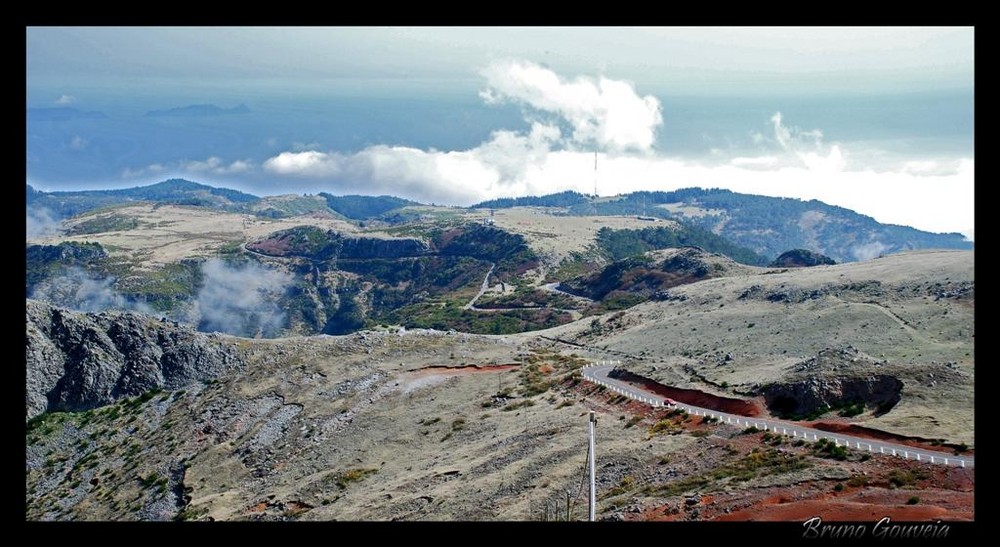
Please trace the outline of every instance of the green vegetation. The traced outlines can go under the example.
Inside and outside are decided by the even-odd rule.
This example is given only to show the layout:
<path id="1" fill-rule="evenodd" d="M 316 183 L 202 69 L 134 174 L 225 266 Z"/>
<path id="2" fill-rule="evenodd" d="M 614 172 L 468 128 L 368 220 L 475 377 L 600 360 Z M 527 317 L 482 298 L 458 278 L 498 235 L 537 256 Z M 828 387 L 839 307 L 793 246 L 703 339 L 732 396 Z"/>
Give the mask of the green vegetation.
<path id="1" fill-rule="evenodd" d="M 101 233 L 117 231 L 125 231 L 134 229 L 139 226 L 139 222 L 136 218 L 118 214 L 111 214 L 109 215 L 99 216 L 85 220 L 77 224 L 70 229 L 68 233 L 74 235 L 96 234 Z"/>
<path id="2" fill-rule="evenodd" d="M 391 196 L 367 196 L 355 195 L 335 196 L 321 191 L 318 195 L 325 199 L 328 207 L 350 219 L 357 220 L 364 220 L 377 217 L 385 214 L 392 210 L 415 204 L 415 202 Z"/>
<path id="3" fill-rule="evenodd" d="M 616 230 L 605 227 L 600 229 L 597 236 L 597 245 L 610 260 L 618 260 L 639 255 L 652 250 L 692 246 L 700 247 L 711 253 L 719 253 L 727 256 L 740 263 L 755 265 L 762 265 L 766 263 L 766 259 L 747 248 L 739 246 L 707 230 L 693 226 L 683 224 L 677 229 L 662 226 L 646 228 L 639 230 Z"/>
<path id="4" fill-rule="evenodd" d="M 846 447 L 835 443 L 824 438 L 822 438 L 813 444 L 813 451 L 815 456 L 841 461 L 846 460 L 848 456 L 848 451 Z"/>
<path id="5" fill-rule="evenodd" d="M 30 208 L 46 208 L 62 218 L 75 216 L 98 209 L 120 204 L 146 201 L 155 203 L 212 207 L 239 211 L 244 206 L 258 200 L 256 196 L 225 188 L 217 188 L 180 179 L 171 179 L 152 185 L 122 189 L 102 190 L 41 192 L 28 185 L 27 203 Z"/>
<path id="6" fill-rule="evenodd" d="M 847 482 L 848 486 L 855 487 L 861 487 L 869 485 L 869 480 L 867 476 L 863 475 L 854 475 Z"/>
<path id="7" fill-rule="evenodd" d="M 533 206 L 534 207 L 568 207 L 589 202 L 591 200 L 586 196 L 574 191 L 566 191 L 558 193 L 541 196 L 528 196 L 513 198 L 501 198 L 481 202 L 471 206 L 472 209 L 485 209 L 489 208 L 496 209 Z"/>
<path id="8" fill-rule="evenodd" d="M 860 401 L 855 401 L 846 404 L 841 408 L 838 414 L 843 417 L 852 417 L 857 416 L 861 414 L 865 411 L 865 406 L 864 402 Z"/>
<path id="9" fill-rule="evenodd" d="M 751 453 L 740 459 L 718 467 L 702 475 L 689 477 L 669 482 L 663 485 L 647 487 L 646 494 L 669 496 L 681 494 L 688 491 L 706 488 L 716 481 L 727 479 L 737 482 L 749 481 L 754 478 L 791 472 L 809 467 L 809 462 L 805 460 L 804 456 L 796 456 L 774 449 L 769 449 L 762 451 L 754 449 Z"/>
<path id="10" fill-rule="evenodd" d="M 921 499 L 917 496 L 911 496 L 907 501 L 907 505 L 915 505 L 919 503 Z"/>
<path id="11" fill-rule="evenodd" d="M 894 469 L 886 477 L 891 486 L 897 488 L 913 486 L 919 481 L 928 479 L 930 477 L 928 473 L 922 470 L 916 471 L 908 469 Z"/>
<path id="12" fill-rule="evenodd" d="M 156 311 L 169 312 L 182 303 L 190 301 L 197 293 L 203 281 L 203 277 L 200 261 L 187 259 L 176 263 L 170 263 L 154 269 L 144 270 L 139 273 L 120 278 L 116 284 L 116 289 L 129 300 L 146 303 Z"/>
<path id="13" fill-rule="evenodd" d="M 26 296 L 30 296 L 35 286 L 43 280 L 63 274 L 70 268 L 77 267 L 87 270 L 96 269 L 108 256 L 104 248 L 99 243 L 66 241 L 56 245 L 31 245 L 26 247 Z"/>

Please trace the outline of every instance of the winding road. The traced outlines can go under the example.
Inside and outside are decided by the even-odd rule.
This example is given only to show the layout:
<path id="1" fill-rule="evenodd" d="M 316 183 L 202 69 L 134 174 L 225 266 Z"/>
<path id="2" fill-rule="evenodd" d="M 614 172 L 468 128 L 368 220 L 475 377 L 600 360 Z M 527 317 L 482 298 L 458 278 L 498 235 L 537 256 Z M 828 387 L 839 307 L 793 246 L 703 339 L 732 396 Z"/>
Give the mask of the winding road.
<path id="1" fill-rule="evenodd" d="M 741 427 L 756 427 L 762 430 L 812 441 L 824 438 L 838 445 L 865 452 L 884 454 L 930 463 L 974 468 L 974 457 L 952 455 L 947 453 L 927 450 L 881 440 L 874 440 L 810 428 L 794 422 L 768 418 L 750 418 L 695 406 L 675 401 L 675 406 L 693 415 L 714 417 L 723 423 L 731 424 Z M 665 406 L 665 398 L 623 381 L 612 378 L 607 375 L 616 367 L 615 363 L 599 363 L 582 368 L 582 375 L 585 380 L 603 386 L 615 392 L 655 407 Z"/>
<path id="2" fill-rule="evenodd" d="M 475 302 L 489 289 L 489 280 L 496 267 L 496 263 L 491 263 L 491 267 L 484 278 L 479 291 L 475 297 L 471 299 L 469 303 L 464 306 L 463 309 L 470 310 L 474 310 L 478 311 L 475 307 Z"/>

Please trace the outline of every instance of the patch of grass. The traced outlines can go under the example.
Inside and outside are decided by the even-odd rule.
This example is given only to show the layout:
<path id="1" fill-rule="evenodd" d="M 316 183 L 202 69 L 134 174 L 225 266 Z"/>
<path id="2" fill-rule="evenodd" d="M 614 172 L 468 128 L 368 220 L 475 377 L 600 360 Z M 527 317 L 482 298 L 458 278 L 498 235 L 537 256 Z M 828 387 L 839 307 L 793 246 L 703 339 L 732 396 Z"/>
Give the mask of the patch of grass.
<path id="1" fill-rule="evenodd" d="M 569 399 L 566 399 L 562 401 L 554 408 L 558 410 L 565 407 L 572 406 L 575 402 Z"/>
<path id="2" fill-rule="evenodd" d="M 627 429 L 632 427 L 636 424 L 640 422 L 642 420 L 642 416 L 632 416 L 626 423 L 624 427 Z"/>
<path id="3" fill-rule="evenodd" d="M 920 471 L 916 471 L 905 469 L 893 469 L 887 476 L 890 486 L 898 488 L 901 487 L 905 487 L 914 485 L 920 480 L 928 478 L 926 472 Z"/>
<path id="4" fill-rule="evenodd" d="M 606 497 L 611 497 L 623 494 L 631 491 L 636 488 L 636 478 L 630 475 L 626 475 L 619 484 L 618 486 L 609 491 Z"/>
<path id="5" fill-rule="evenodd" d="M 676 433 L 680 431 L 680 429 L 674 421 L 669 419 L 663 419 L 658 421 L 650 427 L 648 431 L 650 436 L 656 435 L 662 433 Z"/>
<path id="6" fill-rule="evenodd" d="M 838 483 L 834 486 L 833 490 L 837 492 L 840 492 L 844 490 L 844 484 L 842 483 Z"/>
<path id="7" fill-rule="evenodd" d="M 908 505 L 915 505 L 919 503 L 921 499 L 917 496 L 913 496 L 908 499 L 907 504 Z"/>
<path id="8" fill-rule="evenodd" d="M 854 475 L 848 480 L 847 485 L 854 487 L 861 487 L 869 485 L 869 480 L 867 476 L 863 475 Z"/>
<path id="9" fill-rule="evenodd" d="M 360 482 L 370 475 L 379 472 L 375 469 L 356 468 L 345 471 L 340 471 L 327 476 L 325 481 L 333 483 L 342 490 L 346 489 L 351 483 Z"/>
<path id="10" fill-rule="evenodd" d="M 458 418 L 453 421 L 451 426 L 453 431 L 457 431 L 462 429 L 465 427 L 466 421 L 464 418 Z"/>
<path id="11" fill-rule="evenodd" d="M 514 403 L 511 403 L 505 406 L 500 410 L 505 411 L 512 411 L 518 409 L 532 406 L 535 404 L 533 400 L 529 399 L 525 399 Z"/>
<path id="12" fill-rule="evenodd" d="M 861 414 L 865 411 L 865 406 L 863 402 L 859 401 L 854 401 L 856 402 L 849 403 L 840 410 L 838 414 L 842 417 L 852 417 L 857 416 Z"/>

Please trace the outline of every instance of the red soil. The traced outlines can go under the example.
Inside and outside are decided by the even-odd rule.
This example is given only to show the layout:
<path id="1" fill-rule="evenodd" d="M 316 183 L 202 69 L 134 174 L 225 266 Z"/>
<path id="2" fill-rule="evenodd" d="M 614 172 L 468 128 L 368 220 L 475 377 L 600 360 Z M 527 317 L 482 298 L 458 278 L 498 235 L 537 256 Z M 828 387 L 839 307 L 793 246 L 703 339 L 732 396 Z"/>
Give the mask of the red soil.
<path id="1" fill-rule="evenodd" d="M 677 388 L 664 385 L 653 380 L 628 372 L 626 372 L 615 378 L 634 384 L 646 390 L 675 400 L 679 402 L 727 413 L 751 417 L 760 416 L 763 412 L 762 403 L 756 400 L 745 400 L 718 396 L 693 389 Z"/>
<path id="2" fill-rule="evenodd" d="M 891 433 L 855 424 L 840 423 L 820 421 L 811 423 L 803 421 L 803 424 L 820 430 L 851 435 L 864 438 L 894 442 L 923 449 L 938 451 L 949 454 L 953 454 L 956 446 L 951 444 L 933 445 L 931 440 L 919 437 L 905 436 Z M 963 451 L 963 455 L 974 456 L 974 450 Z"/>

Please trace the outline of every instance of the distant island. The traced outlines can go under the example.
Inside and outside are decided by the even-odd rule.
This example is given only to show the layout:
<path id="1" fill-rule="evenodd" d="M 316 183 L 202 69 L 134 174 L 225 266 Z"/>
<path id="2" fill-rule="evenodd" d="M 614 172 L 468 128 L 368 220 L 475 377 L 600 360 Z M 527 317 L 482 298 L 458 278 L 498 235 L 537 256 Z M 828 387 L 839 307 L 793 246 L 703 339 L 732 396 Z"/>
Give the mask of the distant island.
<path id="1" fill-rule="evenodd" d="M 241 103 L 237 106 L 232 108 L 225 108 L 212 104 L 197 104 L 184 106 L 161 110 L 156 110 L 148 111 L 145 115 L 148 117 L 209 117 L 214 116 L 251 113 L 251 111 L 246 105 Z"/>

